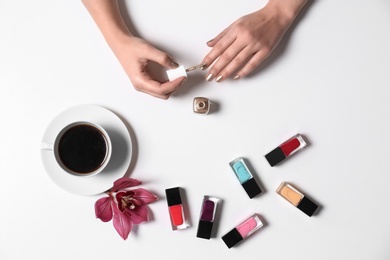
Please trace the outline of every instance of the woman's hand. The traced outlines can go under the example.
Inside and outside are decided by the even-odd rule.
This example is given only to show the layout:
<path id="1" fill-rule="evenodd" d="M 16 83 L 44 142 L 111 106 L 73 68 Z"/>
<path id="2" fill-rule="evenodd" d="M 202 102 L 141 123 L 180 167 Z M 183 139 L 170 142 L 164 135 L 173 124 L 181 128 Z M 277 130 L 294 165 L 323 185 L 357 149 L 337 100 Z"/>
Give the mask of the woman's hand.
<path id="1" fill-rule="evenodd" d="M 168 99 L 173 92 L 184 82 L 185 78 L 183 77 L 170 82 L 161 82 L 153 78 L 148 69 L 148 64 L 152 61 L 157 63 L 164 67 L 171 69 L 178 66 L 176 62 L 166 53 L 157 49 L 147 42 L 134 36 L 128 29 L 122 17 L 119 9 L 118 0 L 81 0 L 96 23 L 106 40 L 108 44 L 115 54 L 131 81 L 135 89 L 153 96 L 163 99 Z"/>
<path id="2" fill-rule="evenodd" d="M 206 44 L 213 49 L 204 57 L 203 62 L 207 67 L 212 65 L 207 74 L 206 80 L 210 81 L 214 79 L 218 82 L 220 82 L 232 75 L 235 80 L 246 76 L 258 66 L 262 62 L 266 59 L 278 44 L 298 13 L 307 1 L 305 0 L 271 0 L 264 8 L 240 18 L 219 34 L 213 39 Z"/>
<path id="3" fill-rule="evenodd" d="M 117 39 L 116 43 L 112 44 L 112 48 L 119 61 L 130 79 L 134 88 L 138 91 L 143 92 L 158 98 L 164 99 L 168 99 L 173 92 L 185 81 L 185 77 L 178 78 L 171 82 L 160 82 L 152 77 L 154 76 L 148 72 L 148 64 L 151 62 L 155 62 L 168 69 L 172 69 L 178 67 L 178 64 L 166 53 L 159 50 L 144 40 L 136 37 L 127 35 L 121 39 Z"/>

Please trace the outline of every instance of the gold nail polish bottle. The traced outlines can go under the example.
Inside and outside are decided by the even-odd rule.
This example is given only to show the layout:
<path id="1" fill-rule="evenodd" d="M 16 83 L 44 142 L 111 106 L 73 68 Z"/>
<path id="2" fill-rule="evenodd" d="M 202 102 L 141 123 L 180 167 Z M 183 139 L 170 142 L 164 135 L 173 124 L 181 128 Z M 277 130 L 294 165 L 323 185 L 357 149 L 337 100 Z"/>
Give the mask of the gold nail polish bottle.
<path id="1" fill-rule="evenodd" d="M 209 113 L 210 109 L 211 103 L 208 98 L 202 97 L 195 97 L 193 101 L 193 111 L 196 113 L 205 115 Z"/>

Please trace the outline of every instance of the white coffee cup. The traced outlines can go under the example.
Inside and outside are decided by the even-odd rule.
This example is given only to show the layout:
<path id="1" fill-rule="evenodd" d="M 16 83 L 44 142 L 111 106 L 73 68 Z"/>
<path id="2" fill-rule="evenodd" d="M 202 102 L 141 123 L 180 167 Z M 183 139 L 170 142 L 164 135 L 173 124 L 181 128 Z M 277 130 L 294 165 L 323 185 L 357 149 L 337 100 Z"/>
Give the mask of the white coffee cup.
<path id="1" fill-rule="evenodd" d="M 83 121 L 79 121 L 70 124 L 64 127 L 57 135 L 53 144 L 47 143 L 42 143 L 42 149 L 53 151 L 55 159 L 60 167 L 66 172 L 75 176 L 85 177 L 88 176 L 92 176 L 102 172 L 109 162 L 112 154 L 112 144 L 108 133 L 99 125 L 95 123 Z"/>

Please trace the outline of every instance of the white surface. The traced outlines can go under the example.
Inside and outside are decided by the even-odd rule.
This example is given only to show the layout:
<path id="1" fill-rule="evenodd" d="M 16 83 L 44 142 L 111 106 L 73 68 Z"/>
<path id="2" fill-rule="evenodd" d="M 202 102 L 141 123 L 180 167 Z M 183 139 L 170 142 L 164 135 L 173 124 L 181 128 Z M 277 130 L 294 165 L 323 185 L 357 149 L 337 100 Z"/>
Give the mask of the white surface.
<path id="1" fill-rule="evenodd" d="M 79 105 L 68 109 L 58 114 L 48 126 L 42 138 L 42 144 L 46 147 L 48 143 L 53 145 L 58 135 L 64 128 L 70 124 L 83 121 L 95 123 L 101 127 L 107 132 L 112 144 L 112 157 L 106 167 L 102 172 L 96 175 L 84 177 L 76 176 L 67 173 L 58 163 L 55 157 L 53 150 L 42 149 L 41 152 L 42 161 L 49 176 L 57 185 L 65 190 L 75 194 L 84 195 L 95 195 L 106 191 L 112 187 L 114 181 L 123 176 L 130 173 L 126 172 L 130 166 L 132 155 L 132 144 L 130 135 L 125 124 L 117 115 L 105 108 L 93 105 Z"/>
<path id="2" fill-rule="evenodd" d="M 182 90 L 166 102 L 135 91 L 133 87 L 80 1 L 23 1 L 1 0 L 0 5 L 0 107 L 1 161 L 0 204 L 2 208 L 0 220 L 0 259 L 238 259 L 251 258 L 272 260 L 287 259 L 365 259 L 390 260 L 390 214 L 387 190 L 390 181 L 388 151 L 390 144 L 390 75 L 389 71 L 390 49 L 390 4 L 388 0 L 364 1 L 314 1 L 266 64 L 244 80 L 205 83 L 203 71 L 192 72 Z M 145 186 L 161 198 L 149 206 L 153 220 L 136 228 L 123 242 L 110 223 L 103 223 L 94 216 L 94 202 L 102 196 L 78 196 L 60 189 L 46 174 L 40 156 L 40 145 L 45 129 L 60 112 L 79 104 L 96 104 L 110 109 L 127 121 L 134 134 L 134 163 L 130 168 L 130 176 L 142 180 Z M 205 43 L 237 18 L 263 5 L 262 1 L 243 2 L 230 0 L 168 1 L 125 1 L 134 26 L 141 36 L 167 51 L 181 64 L 199 64 L 208 49 Z M 188 230 L 172 232 L 163 189 L 181 185 L 186 191 L 192 225 Z M 201 202 L 204 195 L 222 197 L 221 217 L 215 238 L 208 241 L 195 238 Z M 238 156 L 246 157 L 266 192 L 250 201 L 227 164 Z M 321 205 L 321 211 L 310 219 L 277 195 L 274 191 L 282 181 L 288 181 Z M 266 225 L 239 246 L 228 250 L 220 237 L 253 212 L 259 213 Z M 297 132 L 303 133 L 309 142 L 308 146 L 278 167 L 270 168 L 263 155 Z M 195 96 L 205 96 L 219 105 L 218 111 L 204 117 L 193 115 L 191 102 Z"/>

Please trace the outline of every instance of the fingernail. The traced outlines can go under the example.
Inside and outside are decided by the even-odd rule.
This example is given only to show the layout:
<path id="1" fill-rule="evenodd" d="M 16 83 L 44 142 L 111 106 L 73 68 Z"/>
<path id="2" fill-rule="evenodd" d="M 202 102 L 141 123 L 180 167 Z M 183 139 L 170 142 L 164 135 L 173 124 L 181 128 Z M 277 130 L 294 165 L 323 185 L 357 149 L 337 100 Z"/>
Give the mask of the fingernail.
<path id="1" fill-rule="evenodd" d="M 216 78 L 216 82 L 218 82 L 222 81 L 222 77 L 224 76 L 221 75 Z"/>
<path id="2" fill-rule="evenodd" d="M 211 81 L 213 76 L 211 73 L 206 77 L 206 81 Z"/>
<path id="3" fill-rule="evenodd" d="M 237 80 L 241 78 L 239 77 L 241 76 L 237 75 L 232 79 Z"/>
<path id="4" fill-rule="evenodd" d="M 203 63 L 200 68 L 201 70 L 205 70 L 207 68 L 207 64 L 205 63 Z"/>
<path id="5" fill-rule="evenodd" d="M 212 39 L 208 41 L 205 43 L 208 44 L 214 40 L 215 39 Z"/>
<path id="6" fill-rule="evenodd" d="M 179 66 L 179 65 L 176 61 L 172 59 L 171 62 L 171 66 L 174 68 L 178 68 Z"/>
<path id="7" fill-rule="evenodd" d="M 186 76 L 182 81 L 181 80 L 180 86 L 184 84 L 187 80 Z"/>

